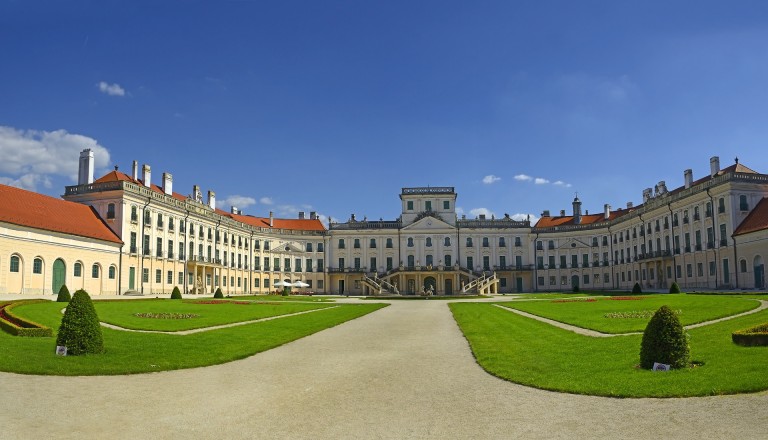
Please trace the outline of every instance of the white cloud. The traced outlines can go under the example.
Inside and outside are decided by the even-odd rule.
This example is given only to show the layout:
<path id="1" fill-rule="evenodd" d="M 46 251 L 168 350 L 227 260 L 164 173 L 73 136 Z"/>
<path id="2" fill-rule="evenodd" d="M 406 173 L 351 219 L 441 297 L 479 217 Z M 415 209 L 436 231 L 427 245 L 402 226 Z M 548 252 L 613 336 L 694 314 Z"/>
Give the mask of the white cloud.
<path id="1" fill-rule="evenodd" d="M 534 214 L 524 213 L 517 213 L 510 216 L 513 220 L 522 221 L 524 221 L 530 219 L 531 225 L 533 225 L 539 220 L 538 216 Z"/>
<path id="2" fill-rule="evenodd" d="M 494 175 L 486 175 L 482 180 L 483 183 L 486 184 L 492 184 L 496 182 L 501 180 L 501 178 Z"/>
<path id="3" fill-rule="evenodd" d="M 233 206 L 239 209 L 244 209 L 257 203 L 255 199 L 251 197 L 238 195 L 232 195 L 222 200 L 223 204 L 222 206 L 226 206 L 228 207 Z"/>
<path id="4" fill-rule="evenodd" d="M 96 170 L 106 168 L 110 161 L 110 152 L 94 139 L 83 135 L 69 133 L 64 130 L 49 131 L 27 130 L 21 130 L 6 126 L 0 126 L 0 174 L 5 175 L 0 181 L 34 191 L 39 183 L 46 187 L 51 187 L 51 176 L 64 176 L 76 183 L 79 164 L 79 152 L 86 148 L 90 148 L 94 153 L 95 166 Z"/>
<path id="5" fill-rule="evenodd" d="M 465 214 L 464 208 L 456 206 L 455 211 L 456 215 L 460 217 L 461 215 Z"/>
<path id="6" fill-rule="evenodd" d="M 566 183 L 560 180 L 553 182 L 553 185 L 558 186 L 569 188 L 573 186 L 569 183 Z"/>
<path id="7" fill-rule="evenodd" d="M 469 211 L 471 215 L 477 217 L 481 215 L 485 215 L 488 218 L 495 215 L 493 212 L 486 208 L 476 208 Z"/>
<path id="8" fill-rule="evenodd" d="M 531 181 L 533 178 L 530 176 L 524 174 L 514 175 L 514 179 L 520 181 Z"/>
<path id="9" fill-rule="evenodd" d="M 99 90 L 104 93 L 110 96 L 125 96 L 126 93 L 124 88 L 122 88 L 118 83 L 110 84 L 106 83 L 108 82 L 101 81 L 98 85 Z"/>
<path id="10" fill-rule="evenodd" d="M 259 199 L 259 201 L 260 203 L 266 205 L 271 205 L 274 203 L 272 199 L 269 197 L 263 197 Z"/>
<path id="11" fill-rule="evenodd" d="M 534 179 L 534 183 L 537 185 L 541 185 L 549 183 L 549 180 L 542 178 L 538 177 Z"/>

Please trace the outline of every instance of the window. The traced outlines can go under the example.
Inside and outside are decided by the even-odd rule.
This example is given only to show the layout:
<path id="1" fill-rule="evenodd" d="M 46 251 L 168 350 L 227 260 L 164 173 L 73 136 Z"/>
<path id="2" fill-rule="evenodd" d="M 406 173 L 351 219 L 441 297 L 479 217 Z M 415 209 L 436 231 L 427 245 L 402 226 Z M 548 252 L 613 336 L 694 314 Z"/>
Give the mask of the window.
<path id="1" fill-rule="evenodd" d="M 408 247 L 412 247 L 414 246 L 414 242 L 412 237 L 411 239 L 410 236 L 407 240 L 407 245 Z"/>
<path id="2" fill-rule="evenodd" d="M 429 237 L 427 237 L 426 240 L 426 247 L 431 247 L 432 245 L 432 239 Z"/>
<path id="3" fill-rule="evenodd" d="M 132 206 L 131 209 L 131 221 L 135 223 L 136 222 L 138 221 L 137 208 L 136 206 Z"/>
<path id="4" fill-rule="evenodd" d="M 391 238 L 387 238 L 386 240 L 385 247 L 388 248 L 392 248 L 393 246 L 392 240 Z"/>
<path id="5" fill-rule="evenodd" d="M 603 276 L 603 282 L 606 283 L 610 283 L 610 275 L 608 273 L 604 273 Z"/>
<path id="6" fill-rule="evenodd" d="M 169 224 L 168 226 L 170 231 L 174 231 L 174 219 L 173 217 L 169 217 Z"/>
<path id="7" fill-rule="evenodd" d="M 167 284 L 173 284 L 173 271 L 169 270 L 168 272 L 167 270 Z"/>
<path id="8" fill-rule="evenodd" d="M 697 275 L 698 277 L 702 277 L 704 275 L 703 264 L 704 263 L 697 263 Z"/>
<path id="9" fill-rule="evenodd" d="M 688 277 L 692 277 L 693 275 L 692 265 L 691 264 L 687 264 L 686 267 L 686 276 Z"/>
<path id="10" fill-rule="evenodd" d="M 545 277 L 541 276 L 537 278 L 537 283 L 539 286 L 543 286 L 544 284 L 544 278 Z"/>
<path id="11" fill-rule="evenodd" d="M 95 263 L 92 267 L 92 278 L 99 278 L 99 266 L 96 264 Z"/>
<path id="12" fill-rule="evenodd" d="M 290 265 L 291 261 L 290 258 L 284 258 L 284 270 L 287 271 L 291 271 L 291 269 Z"/>
<path id="13" fill-rule="evenodd" d="M 505 240 L 505 238 L 504 237 L 500 237 L 499 240 L 499 247 L 506 247 Z"/>
<path id="14" fill-rule="evenodd" d="M 445 266 L 449 267 L 452 266 L 452 256 L 448 254 L 449 255 L 445 255 L 444 262 L 445 260 Z"/>
<path id="15" fill-rule="evenodd" d="M 485 247 L 489 247 L 489 241 L 488 237 L 483 237 L 482 242 L 482 246 Z"/>
<path id="16" fill-rule="evenodd" d="M 432 211 L 432 202 L 430 201 L 426 201 L 425 204 L 425 210 L 428 211 Z"/>
<path id="17" fill-rule="evenodd" d="M 443 201 L 443 209 L 445 210 L 449 210 L 450 208 L 450 202 L 448 201 Z"/>
<path id="18" fill-rule="evenodd" d="M 584 276 L 583 274 L 583 284 L 587 285 L 588 283 L 589 285 L 589 275 L 585 274 Z"/>
<path id="19" fill-rule="evenodd" d="M 142 273 L 142 282 L 144 283 L 148 283 L 149 281 L 149 269 L 147 268 L 143 268 Z"/>
<path id="20" fill-rule="evenodd" d="M 74 275 L 75 277 L 79 277 L 82 276 L 82 265 L 80 262 L 76 262 L 74 265 Z"/>
<path id="21" fill-rule="evenodd" d="M 161 213 L 158 213 L 157 218 L 157 227 L 159 228 L 163 228 L 164 224 L 163 221 L 163 217 Z"/>
<path id="22" fill-rule="evenodd" d="M 155 240 L 157 241 L 156 246 L 156 255 L 158 258 L 163 256 L 162 251 L 162 238 L 159 237 Z"/>
<path id="23" fill-rule="evenodd" d="M 490 269 L 490 257 L 488 256 L 483 256 L 483 268 L 485 271 L 489 271 Z"/>
<path id="24" fill-rule="evenodd" d="M 406 209 L 409 210 L 413 210 L 413 201 L 407 201 L 406 205 Z"/>
<path id="25" fill-rule="evenodd" d="M 473 238 L 468 237 L 466 240 L 466 247 L 471 247 L 473 246 L 472 239 Z"/>
<path id="26" fill-rule="evenodd" d="M 522 244 L 521 241 L 520 237 L 515 237 L 515 247 L 521 247 Z"/>
<path id="27" fill-rule="evenodd" d="M 373 272 L 377 270 L 377 261 L 375 257 L 371 257 L 370 259 L 370 263 L 369 270 Z"/>
<path id="28" fill-rule="evenodd" d="M 110 266 L 108 269 L 108 278 L 111 279 L 115 279 L 116 273 L 116 269 L 114 266 Z"/>
<path id="29" fill-rule="evenodd" d="M 345 266 L 345 259 L 343 258 L 339 258 L 338 261 L 338 267 L 339 269 L 343 269 Z"/>
<path id="30" fill-rule="evenodd" d="M 42 259 L 40 258 L 35 258 L 33 261 L 33 273 L 36 274 L 42 274 Z"/>
<path id="31" fill-rule="evenodd" d="M 556 285 L 556 277 L 554 276 L 550 276 L 549 279 L 549 285 L 553 285 L 552 286 Z"/>
<path id="32" fill-rule="evenodd" d="M 713 261 L 709 263 L 709 275 L 711 276 L 715 276 L 716 268 L 716 263 L 717 262 Z M 745 261 L 744 261 L 745 263 L 747 262 Z"/>
<path id="33" fill-rule="evenodd" d="M 338 248 L 340 249 L 344 249 L 345 247 L 345 243 L 344 239 L 339 239 L 338 242 Z"/>
<path id="34" fill-rule="evenodd" d="M 391 257 L 387 257 L 386 260 L 386 270 L 388 271 L 393 269 L 393 258 Z"/>
<path id="35" fill-rule="evenodd" d="M 444 246 L 451 246 L 451 244 L 450 237 L 445 237 L 444 240 Z"/>
<path id="36" fill-rule="evenodd" d="M 260 279 L 258 278 L 254 278 L 253 282 L 253 286 L 256 288 L 259 288 L 260 286 Z"/>
<path id="37" fill-rule="evenodd" d="M 316 263 L 317 271 L 319 272 L 323 272 L 324 270 L 324 260 L 322 259 L 317 259 L 317 265 Z"/>
<path id="38" fill-rule="evenodd" d="M 745 259 L 741 259 L 739 265 L 740 263 L 740 271 L 743 273 L 747 272 L 747 263 Z"/>
<path id="39" fill-rule="evenodd" d="M 162 273 L 161 269 L 156 269 L 155 279 L 155 283 L 161 283 L 162 277 Z"/>
<path id="40" fill-rule="evenodd" d="M 724 213 L 725 211 L 725 201 L 722 197 L 718 199 L 718 213 Z"/>
<path id="41" fill-rule="evenodd" d="M 305 268 L 306 272 L 312 272 L 313 270 L 312 263 L 312 259 L 310 258 L 306 258 L 305 263 L 306 263 L 306 267 Z"/>
<path id="42" fill-rule="evenodd" d="M 107 219 L 114 219 L 115 217 L 115 205 L 114 203 L 110 203 L 107 207 L 107 216 L 106 214 Z"/>
<path id="43" fill-rule="evenodd" d="M 407 258 L 407 263 L 409 268 L 415 266 L 415 257 L 412 255 L 408 255 Z"/>
<path id="44" fill-rule="evenodd" d="M 360 248 L 360 240 L 357 238 L 354 239 L 353 248 L 358 249 Z"/>
<path id="45" fill-rule="evenodd" d="M 544 269 L 544 260 L 542 256 L 538 256 L 537 259 L 537 269 Z"/>
<path id="46" fill-rule="evenodd" d="M 723 277 L 723 282 L 726 284 L 730 283 L 730 277 L 728 261 L 730 261 L 726 258 L 725 257 L 722 261 Z"/>
<path id="47" fill-rule="evenodd" d="M 294 271 L 297 272 L 302 272 L 302 259 L 300 258 L 295 258 L 294 263 Z"/>
<path id="48" fill-rule="evenodd" d="M 739 198 L 739 203 L 740 211 L 747 211 L 749 210 L 749 206 L 747 200 L 747 196 L 745 195 L 740 195 Z"/>
<path id="49" fill-rule="evenodd" d="M 317 246 L 317 252 L 323 252 L 324 250 L 324 244 L 322 243 L 318 243 Z"/>
<path id="50" fill-rule="evenodd" d="M 178 272 L 178 284 L 181 285 L 183 284 L 184 278 L 183 280 L 184 273 L 182 272 Z"/>
<path id="51" fill-rule="evenodd" d="M 151 213 L 149 210 L 145 210 L 144 217 L 144 221 L 145 225 L 150 225 L 151 223 Z"/>

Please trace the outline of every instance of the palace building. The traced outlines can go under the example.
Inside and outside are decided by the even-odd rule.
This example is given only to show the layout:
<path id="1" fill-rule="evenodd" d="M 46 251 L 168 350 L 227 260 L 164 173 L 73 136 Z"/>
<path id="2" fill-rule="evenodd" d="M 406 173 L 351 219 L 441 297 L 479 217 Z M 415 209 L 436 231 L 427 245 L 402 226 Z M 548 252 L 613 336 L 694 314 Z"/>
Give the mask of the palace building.
<path id="1" fill-rule="evenodd" d="M 613 209 L 607 204 L 599 214 L 582 213 L 582 202 L 575 197 L 570 214 L 545 211 L 537 222 L 480 216 L 470 219 L 456 214 L 457 193 L 453 187 L 404 187 L 400 193 L 401 213 L 397 219 L 372 221 L 351 216 L 346 222 L 330 222 L 327 229 L 314 212 L 291 219 L 246 215 L 235 207 L 219 210 L 213 190 L 204 194 L 196 184 L 187 196 L 174 191 L 172 174 L 163 173 L 159 185 L 152 182 L 151 167 L 134 161 L 130 176 L 116 169 L 94 180 L 92 151 L 81 152 L 78 185 L 65 187 L 64 201 L 0 184 L 0 293 L 55 294 L 63 283 L 72 290 L 82 288 L 93 294 L 169 294 L 175 286 L 188 293 L 211 293 L 220 287 L 226 294 L 255 294 L 275 291 L 277 282 L 303 283 L 306 291 L 331 294 L 374 295 L 442 295 L 503 293 L 584 290 L 629 290 L 637 282 L 645 289 L 667 290 L 674 281 L 684 290 L 765 289 L 765 259 L 768 255 L 768 177 L 739 163 L 721 169 L 718 157 L 710 158 L 710 174 L 694 180 L 691 169 L 684 172 L 681 186 L 669 190 L 664 181 L 642 191 L 642 204 Z"/>

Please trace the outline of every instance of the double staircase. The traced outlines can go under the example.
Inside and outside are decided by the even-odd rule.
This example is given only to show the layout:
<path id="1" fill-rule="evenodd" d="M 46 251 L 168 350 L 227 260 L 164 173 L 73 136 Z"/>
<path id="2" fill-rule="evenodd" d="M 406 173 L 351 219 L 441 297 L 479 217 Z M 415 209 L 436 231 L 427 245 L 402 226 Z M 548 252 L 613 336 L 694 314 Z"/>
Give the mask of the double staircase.
<path id="1" fill-rule="evenodd" d="M 489 295 L 493 293 L 498 293 L 498 288 L 500 282 L 495 272 L 490 275 L 483 274 L 462 287 L 462 293 L 466 294 L 474 292 L 480 295 Z"/>
<path id="2" fill-rule="evenodd" d="M 367 275 L 363 275 L 362 282 L 365 286 L 369 288 L 373 295 L 400 295 L 399 291 L 397 287 L 389 282 L 381 278 L 378 278 L 377 274 L 374 274 L 374 276 L 370 277 Z"/>

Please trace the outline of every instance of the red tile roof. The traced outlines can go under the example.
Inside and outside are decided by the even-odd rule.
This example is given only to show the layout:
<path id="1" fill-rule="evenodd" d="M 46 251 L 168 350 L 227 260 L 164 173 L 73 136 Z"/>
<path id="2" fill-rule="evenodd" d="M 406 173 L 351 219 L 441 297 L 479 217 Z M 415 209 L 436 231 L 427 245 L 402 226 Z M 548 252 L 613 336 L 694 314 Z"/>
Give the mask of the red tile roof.
<path id="1" fill-rule="evenodd" d="M 93 208 L 79 203 L 71 202 L 0 184 L 0 222 L 8 223 L 37 229 L 74 235 L 122 244 L 120 238 L 106 225 Z"/>
<path id="2" fill-rule="evenodd" d="M 274 218 L 272 228 L 277 229 L 296 230 L 319 231 L 326 231 L 325 227 L 319 220 L 303 219 L 284 219 Z M 224 210 L 216 209 L 216 213 L 223 216 L 231 218 L 236 221 L 241 222 L 256 227 L 269 228 L 269 218 L 256 217 L 248 215 L 232 214 Z M 115 181 L 127 181 L 139 185 L 143 185 L 142 179 L 135 179 L 121 172 L 114 170 L 99 178 L 93 183 L 99 183 Z M 179 200 L 183 201 L 189 198 L 173 191 L 173 197 Z M 151 184 L 151 189 L 159 193 L 164 193 L 162 187 Z"/>
<path id="3" fill-rule="evenodd" d="M 762 230 L 768 229 L 768 198 L 763 198 L 753 209 L 736 229 L 732 236 L 736 236 Z"/>
<path id="4" fill-rule="evenodd" d="M 547 228 L 561 226 L 571 226 L 575 225 L 573 216 L 556 216 L 554 217 L 541 217 L 534 226 L 534 228 Z M 604 214 L 600 213 L 601 214 L 596 214 L 582 215 L 580 224 L 582 225 L 598 223 L 604 221 L 605 221 Z M 626 214 L 636 208 L 630 210 L 625 209 L 621 210 L 611 211 L 609 217 L 608 221 L 613 220 Z"/>

